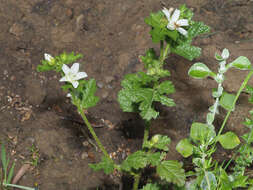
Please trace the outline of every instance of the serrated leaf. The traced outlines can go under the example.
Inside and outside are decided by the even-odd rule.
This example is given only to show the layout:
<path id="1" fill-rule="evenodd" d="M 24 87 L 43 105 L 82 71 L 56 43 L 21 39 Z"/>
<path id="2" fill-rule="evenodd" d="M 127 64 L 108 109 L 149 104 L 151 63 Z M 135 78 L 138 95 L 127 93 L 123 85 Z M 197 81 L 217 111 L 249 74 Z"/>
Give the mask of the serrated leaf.
<path id="1" fill-rule="evenodd" d="M 212 73 L 212 72 L 205 64 L 201 63 L 194 63 L 196 64 L 192 65 L 188 72 L 188 75 L 194 78 L 198 79 L 202 79 L 207 77 L 213 74 Z"/>
<path id="2" fill-rule="evenodd" d="M 149 163 L 153 166 L 157 166 L 161 161 L 164 157 L 164 154 L 162 154 L 159 152 L 154 152 L 156 153 L 151 153 L 147 154 L 148 163 Z"/>
<path id="3" fill-rule="evenodd" d="M 145 185 L 141 190 L 160 190 L 159 186 L 157 184 L 153 184 L 149 183 Z"/>
<path id="4" fill-rule="evenodd" d="M 251 63 L 247 57 L 241 56 L 239 57 L 232 62 L 228 64 L 228 67 L 234 67 L 241 70 L 250 70 L 252 68 Z"/>
<path id="5" fill-rule="evenodd" d="M 109 159 L 104 156 L 103 155 L 101 162 L 100 162 L 97 164 L 89 164 L 89 168 L 90 167 L 95 171 L 102 170 L 107 174 L 109 174 L 113 172 L 114 170 L 114 165 L 113 161 Z"/>
<path id="6" fill-rule="evenodd" d="M 235 95 L 224 92 L 223 93 L 220 99 L 219 104 L 225 109 L 229 111 L 233 111 L 234 109 L 234 101 L 236 96 Z"/>
<path id="7" fill-rule="evenodd" d="M 218 140 L 222 146 L 223 148 L 228 149 L 232 149 L 239 145 L 240 144 L 240 140 L 236 134 L 232 132 L 228 132 L 224 134 L 219 136 L 218 139 Z"/>
<path id="8" fill-rule="evenodd" d="M 132 170 L 133 169 L 137 170 L 143 168 L 145 168 L 148 164 L 149 163 L 148 160 L 146 153 L 147 152 L 140 151 L 138 151 L 130 155 L 126 158 L 121 165 L 121 167 L 124 171 L 128 171 L 128 172 Z"/>
<path id="9" fill-rule="evenodd" d="M 202 22 L 197 22 L 193 21 L 189 29 L 188 30 L 188 36 L 191 38 L 193 38 L 201 34 L 202 34 L 206 33 L 210 31 L 210 27 L 206 25 Z"/>
<path id="10" fill-rule="evenodd" d="M 148 120 L 155 119 L 159 114 L 159 112 L 158 112 L 154 109 L 153 102 L 156 101 L 168 106 L 173 106 L 175 105 L 172 99 L 170 99 L 160 93 L 159 94 L 159 90 L 165 92 L 169 92 L 171 93 L 174 89 L 171 84 L 169 88 L 169 89 L 164 90 L 166 89 L 160 88 L 156 88 L 155 89 L 154 84 L 157 79 L 153 78 L 155 77 L 150 76 L 143 72 L 138 72 L 138 73 L 126 75 L 124 80 L 120 83 L 123 87 L 124 88 L 120 90 L 118 94 L 118 101 L 120 104 L 121 109 L 126 112 L 139 112 L 139 113 L 143 119 Z M 168 86 L 166 82 L 165 84 Z"/>
<path id="11" fill-rule="evenodd" d="M 217 185 L 217 181 L 215 175 L 211 172 L 206 172 L 206 174 L 201 182 L 200 186 L 202 190 L 207 190 L 216 189 Z"/>
<path id="12" fill-rule="evenodd" d="M 91 79 L 85 83 L 85 86 L 81 86 L 80 84 L 80 88 L 82 88 L 81 93 L 82 93 L 81 96 L 81 104 L 84 109 L 85 109 L 95 106 L 99 100 L 99 99 L 95 94 L 97 87 L 96 88 L 96 83 L 95 79 Z"/>
<path id="13" fill-rule="evenodd" d="M 152 48 L 146 51 L 146 55 L 144 56 L 142 56 L 140 57 L 142 61 L 143 62 L 146 69 L 148 69 L 148 68 L 156 66 L 157 62 L 154 61 L 158 59 L 158 58 L 155 53 L 155 50 Z M 159 66 L 159 61 L 158 64 Z"/>
<path id="14" fill-rule="evenodd" d="M 213 139 L 216 135 L 216 134 L 213 127 L 211 127 L 206 124 L 196 122 L 194 123 L 193 123 L 191 127 L 190 134 L 191 139 L 195 140 L 196 141 L 205 142 L 207 140 Z"/>
<path id="15" fill-rule="evenodd" d="M 157 172 L 161 179 L 164 179 L 168 182 L 170 182 L 179 186 L 183 186 L 185 182 L 185 173 L 183 167 L 182 169 L 182 164 L 177 161 L 171 160 L 167 160 L 169 161 L 164 161 L 160 163 L 157 167 Z"/>
<path id="16" fill-rule="evenodd" d="M 151 140 L 146 142 L 146 144 L 144 144 L 144 147 L 151 149 L 151 148 L 155 148 L 161 150 L 168 151 L 169 149 L 168 147 L 171 141 L 171 139 L 169 137 L 161 135 L 156 135 L 152 137 Z"/>
<path id="17" fill-rule="evenodd" d="M 184 43 L 179 45 L 175 47 L 173 47 L 171 48 L 171 52 L 181 56 L 191 61 L 195 58 L 199 57 L 201 54 L 201 48 L 194 46 L 191 45 L 187 43 Z"/>
<path id="18" fill-rule="evenodd" d="M 193 146 L 190 142 L 189 139 L 185 139 L 187 138 L 180 140 L 181 141 L 177 144 L 176 149 L 182 156 L 186 158 L 192 155 L 193 153 Z"/>
<path id="19" fill-rule="evenodd" d="M 170 94 L 175 92 L 175 90 L 174 86 L 172 82 L 167 80 L 168 81 L 163 81 L 162 84 L 161 82 L 157 88 L 157 89 L 160 94 Z"/>

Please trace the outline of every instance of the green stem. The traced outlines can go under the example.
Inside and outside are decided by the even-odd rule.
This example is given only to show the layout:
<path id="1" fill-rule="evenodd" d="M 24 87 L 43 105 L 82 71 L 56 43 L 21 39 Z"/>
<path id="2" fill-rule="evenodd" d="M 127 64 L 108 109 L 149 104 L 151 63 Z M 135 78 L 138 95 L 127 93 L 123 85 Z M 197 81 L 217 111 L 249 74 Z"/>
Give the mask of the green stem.
<path id="1" fill-rule="evenodd" d="M 159 56 L 160 63 L 162 60 L 162 59 L 164 48 L 164 42 L 162 41 L 160 41 L 160 58 Z"/>
<path id="2" fill-rule="evenodd" d="M 166 43 L 168 44 L 166 46 L 164 50 L 164 42 L 162 41 L 160 41 L 160 56 L 159 60 L 161 64 L 163 64 L 165 59 L 167 58 L 167 56 L 170 52 L 169 53 L 170 48 L 170 44 Z"/>
<path id="3" fill-rule="evenodd" d="M 148 141 L 149 135 L 150 125 L 150 121 L 146 121 L 145 124 L 144 134 L 142 148 L 144 148 L 144 144 Z"/>
<path id="4" fill-rule="evenodd" d="M 85 123 L 93 137 L 98 145 L 98 146 L 103 153 L 105 157 L 106 157 L 110 160 L 112 160 L 109 155 L 107 151 L 106 151 L 104 146 L 103 146 L 101 142 L 98 138 L 93 128 L 88 120 L 80 106 L 78 106 L 78 111 L 80 114 Z"/>
<path id="5" fill-rule="evenodd" d="M 252 69 L 247 76 L 241 85 L 240 88 L 237 93 L 233 103 L 232 108 L 234 108 L 237 101 L 241 93 L 246 86 L 249 80 L 253 74 L 253 69 Z M 217 136 L 217 137 L 220 136 L 227 121 L 232 111 L 231 109 L 230 112 L 229 110 L 224 120 Z"/>
<path id="6" fill-rule="evenodd" d="M 140 176 L 141 178 L 140 174 L 136 174 L 134 177 L 134 181 L 133 190 L 138 190 L 139 183 L 140 181 Z"/>
<path id="7" fill-rule="evenodd" d="M 3 184 L 4 186 L 9 187 L 13 187 L 25 190 L 34 190 L 37 188 L 32 188 L 19 185 L 11 184 Z"/>

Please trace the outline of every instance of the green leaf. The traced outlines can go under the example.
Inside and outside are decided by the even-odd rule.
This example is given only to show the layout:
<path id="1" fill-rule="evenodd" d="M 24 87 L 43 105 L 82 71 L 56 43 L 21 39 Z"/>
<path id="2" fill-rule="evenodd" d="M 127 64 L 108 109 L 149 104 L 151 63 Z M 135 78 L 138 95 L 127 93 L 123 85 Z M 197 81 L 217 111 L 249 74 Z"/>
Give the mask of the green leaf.
<path id="1" fill-rule="evenodd" d="M 178 37 L 178 32 L 175 30 L 168 30 L 166 26 L 167 26 L 168 22 L 163 12 L 160 11 L 156 13 L 151 13 L 149 17 L 145 18 L 146 25 L 147 24 L 151 26 L 151 30 L 150 32 L 152 39 L 153 42 L 156 43 L 157 43 L 164 40 L 166 36 L 174 40 L 175 42 Z"/>
<path id="2" fill-rule="evenodd" d="M 143 168 L 144 168 L 149 164 L 148 159 L 146 154 L 147 153 L 142 151 L 138 151 L 130 155 L 126 158 L 121 165 L 121 167 L 124 171 L 128 171 L 128 172 L 132 170 L 133 169 L 137 170 Z"/>
<path id="3" fill-rule="evenodd" d="M 251 63 L 247 57 L 241 56 L 239 57 L 232 62 L 228 64 L 228 67 L 234 67 L 241 70 L 250 70 L 252 68 Z"/>
<path id="4" fill-rule="evenodd" d="M 212 73 L 212 72 L 205 64 L 201 63 L 196 63 L 192 66 L 191 67 L 188 72 L 188 75 L 194 78 L 199 79 L 205 78 L 213 74 Z"/>
<path id="5" fill-rule="evenodd" d="M 147 149 L 155 148 L 161 150 L 167 151 L 169 150 L 168 145 L 170 144 L 171 140 L 169 137 L 160 135 L 154 135 L 151 139 L 151 140 L 144 143 L 144 147 L 149 148 Z"/>
<path id="6" fill-rule="evenodd" d="M 214 174 L 211 172 L 206 172 L 206 174 L 201 182 L 200 186 L 202 190 L 209 190 L 216 189 L 217 187 L 217 181 Z"/>
<path id="7" fill-rule="evenodd" d="M 185 182 L 185 173 L 183 167 L 182 169 L 182 164 L 177 161 L 171 160 L 167 161 L 164 161 L 160 163 L 157 167 L 157 172 L 161 179 L 165 179 L 166 181 L 170 183 L 171 182 L 179 186 L 183 186 Z"/>
<path id="8" fill-rule="evenodd" d="M 191 45 L 187 43 L 183 43 L 174 47 L 171 47 L 171 52 L 181 56 L 191 61 L 195 58 L 199 57 L 201 54 L 201 48 L 194 46 Z"/>
<path id="9" fill-rule="evenodd" d="M 145 185 L 141 190 L 160 190 L 159 186 L 157 184 L 153 184 L 149 183 Z"/>
<path id="10" fill-rule="evenodd" d="M 8 184 L 12 183 L 11 182 L 11 180 L 13 176 L 14 171 L 15 163 L 13 163 L 11 168 L 10 169 L 8 176 L 7 183 Z"/>
<path id="11" fill-rule="evenodd" d="M 155 87 L 154 84 L 158 82 L 156 78 L 152 76 L 150 76 L 143 72 L 138 72 L 138 73 L 126 75 L 124 79 L 121 83 L 123 87 L 118 94 L 118 101 L 122 110 L 126 112 L 139 112 L 142 118 L 148 121 L 155 118 L 160 114 L 154 109 L 153 102 L 156 101 L 168 106 L 174 106 L 175 104 L 172 99 L 169 99 L 160 92 L 167 93 L 165 92 L 171 93 L 175 90 L 171 83 L 162 83 L 162 86 Z M 165 90 L 165 86 L 169 88 Z"/>
<path id="12" fill-rule="evenodd" d="M 213 127 L 211 127 L 206 124 L 196 122 L 194 123 L 193 123 L 191 127 L 190 134 L 191 139 L 194 139 L 192 140 L 203 142 L 208 141 L 212 139 L 216 136 L 216 134 Z"/>
<path id="13" fill-rule="evenodd" d="M 233 189 L 236 188 L 243 187 L 247 187 L 248 183 L 247 181 L 249 177 L 247 176 L 243 176 L 239 175 L 238 177 L 237 175 L 233 181 L 232 185 Z"/>
<path id="14" fill-rule="evenodd" d="M 234 109 L 234 105 L 233 107 L 234 101 L 236 96 L 232 94 L 227 93 L 224 91 L 220 99 L 219 104 L 225 109 L 229 111 L 233 111 Z"/>
<path id="15" fill-rule="evenodd" d="M 143 62 L 146 69 L 150 68 L 151 67 L 157 66 L 157 64 L 156 66 L 157 62 L 155 62 L 158 58 L 156 55 L 155 50 L 152 48 L 146 51 L 146 55 L 144 56 L 142 56 L 140 57 L 142 61 Z M 159 61 L 158 64 L 159 66 Z"/>
<path id="16" fill-rule="evenodd" d="M 193 38 L 201 34 L 202 34 L 206 33 L 210 31 L 210 27 L 206 25 L 202 22 L 198 22 L 192 21 L 192 23 L 188 31 L 188 36 L 191 38 Z"/>
<path id="17" fill-rule="evenodd" d="M 157 166 L 166 155 L 166 153 L 162 153 L 162 155 L 160 152 L 157 152 L 153 153 L 148 153 L 147 155 L 148 163 L 149 163 L 153 166 Z"/>
<path id="18" fill-rule="evenodd" d="M 229 178 L 229 177 L 224 169 L 220 168 L 220 175 L 219 180 L 221 184 L 221 190 L 232 190 L 232 183 Z"/>
<path id="19" fill-rule="evenodd" d="M 218 139 L 218 140 L 222 146 L 223 148 L 228 149 L 232 149 L 239 145 L 240 143 L 240 141 L 236 134 L 232 132 L 228 132 L 224 134 L 219 136 Z"/>
<path id="20" fill-rule="evenodd" d="M 164 81 L 161 83 L 160 84 L 157 88 L 157 89 L 160 95 L 161 94 L 170 94 L 175 92 L 175 90 L 174 86 L 172 82 L 167 80 L 168 81 Z"/>
<path id="21" fill-rule="evenodd" d="M 83 55 L 81 54 L 75 54 L 74 52 L 68 53 L 65 52 L 59 55 L 60 56 L 55 56 L 53 59 L 53 61 L 42 60 L 41 62 L 42 64 L 37 66 L 37 70 L 38 72 L 42 72 L 46 71 L 55 70 L 56 72 L 60 72 L 62 69 L 63 64 L 70 64 L 83 57 Z"/>
<path id="22" fill-rule="evenodd" d="M 97 87 L 96 88 L 96 83 L 95 79 L 90 79 L 90 80 L 82 84 L 85 84 L 83 85 L 79 84 L 78 89 L 78 90 L 81 94 L 79 95 L 78 93 L 78 97 L 77 97 L 80 101 L 82 108 L 86 109 L 92 107 L 96 105 L 99 100 L 99 99 L 95 94 Z"/>
<path id="23" fill-rule="evenodd" d="M 6 152 L 4 144 L 2 142 L 1 149 L 1 158 L 4 172 L 5 176 L 7 174 L 7 170 L 8 164 L 6 158 Z"/>
<path id="24" fill-rule="evenodd" d="M 176 149 L 182 156 L 186 158 L 192 155 L 193 153 L 193 146 L 190 142 L 189 139 L 185 138 L 186 139 L 179 140 L 181 141 L 177 144 Z"/>
<path id="25" fill-rule="evenodd" d="M 252 87 L 248 85 L 247 84 L 245 91 L 246 89 L 246 93 L 248 93 L 250 95 L 249 100 L 250 103 L 253 103 L 253 87 Z"/>
<path id="26" fill-rule="evenodd" d="M 114 170 L 114 164 L 112 160 L 107 158 L 108 157 L 103 156 L 101 162 L 97 164 L 89 164 L 90 167 L 95 171 L 102 170 L 107 174 L 109 174 L 113 172 Z"/>

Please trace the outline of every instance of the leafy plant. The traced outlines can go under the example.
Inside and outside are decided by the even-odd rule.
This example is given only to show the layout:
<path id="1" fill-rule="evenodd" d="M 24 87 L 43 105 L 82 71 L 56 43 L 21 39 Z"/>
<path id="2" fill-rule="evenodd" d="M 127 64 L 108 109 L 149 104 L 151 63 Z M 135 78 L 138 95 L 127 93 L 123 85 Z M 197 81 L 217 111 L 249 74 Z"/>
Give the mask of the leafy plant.
<path id="1" fill-rule="evenodd" d="M 249 166 L 252 162 L 252 149 L 250 145 L 253 141 L 251 141 L 252 125 L 252 120 L 248 119 L 244 124 L 250 128 L 250 132 L 242 136 L 244 143 L 240 147 L 239 144 L 241 143 L 239 137 L 234 133 L 230 131 L 222 134 L 224 128 L 231 112 L 235 110 L 236 101 L 247 84 L 250 78 L 253 74 L 253 68 L 249 60 L 245 57 L 241 56 L 227 65 L 227 60 L 229 56 L 229 51 L 225 48 L 220 55 L 216 54 L 215 57 L 219 62 L 219 68 L 217 73 L 213 72 L 203 63 L 195 63 L 189 70 L 188 74 L 192 77 L 198 79 L 209 77 L 213 78 L 218 83 L 218 88 L 213 90 L 212 95 L 215 100 L 214 104 L 209 109 L 206 119 L 206 123 L 201 123 L 195 122 L 192 124 L 189 138 L 183 139 L 179 142 L 176 149 L 182 156 L 186 157 L 193 156 L 192 161 L 196 171 L 191 171 L 191 176 L 195 176 L 195 178 L 191 180 L 189 189 L 187 186 L 185 189 L 228 190 L 241 187 L 247 187 L 252 184 L 252 181 L 248 180 L 248 176 L 244 176 L 245 167 Z M 236 95 L 230 94 L 224 91 L 222 84 L 225 79 L 224 75 L 231 67 L 242 70 L 250 70 L 250 71 L 242 84 Z M 236 154 L 226 165 L 222 164 L 220 165 L 217 161 L 213 160 L 212 155 L 216 150 L 216 144 L 219 142 L 224 149 L 233 149 L 239 146 Z M 227 114 L 217 134 L 213 124 L 215 117 L 219 112 L 219 106 L 228 111 Z M 235 162 L 234 173 L 228 174 L 226 170 L 229 165 L 233 160 Z M 250 92 L 248 87 L 248 92 Z"/>
<path id="2" fill-rule="evenodd" d="M 10 158 L 7 158 L 6 151 L 4 144 L 2 142 L 1 147 L 1 161 L 2 165 L 1 182 L 0 180 L 1 184 L 0 185 L 1 189 L 7 190 L 11 188 L 8 187 L 13 187 L 26 190 L 35 190 L 38 188 L 32 188 L 19 185 L 11 184 L 11 181 L 13 177 L 14 173 L 15 161 L 13 164 L 9 165 L 10 163 Z"/>

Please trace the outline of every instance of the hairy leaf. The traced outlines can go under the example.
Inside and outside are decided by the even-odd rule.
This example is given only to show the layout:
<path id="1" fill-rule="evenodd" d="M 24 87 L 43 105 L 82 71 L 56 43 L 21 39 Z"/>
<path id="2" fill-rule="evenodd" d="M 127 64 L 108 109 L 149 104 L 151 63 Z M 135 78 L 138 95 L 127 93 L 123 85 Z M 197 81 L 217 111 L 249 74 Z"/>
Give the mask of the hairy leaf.
<path id="1" fill-rule="evenodd" d="M 171 48 L 171 52 L 181 56 L 191 61 L 195 58 L 199 57 L 201 54 L 201 48 L 194 46 L 191 45 L 187 43 L 182 43 L 182 44 L 175 46 Z"/>
<path id="2" fill-rule="evenodd" d="M 219 102 L 221 106 L 225 109 L 229 111 L 231 110 L 233 111 L 234 109 L 233 104 L 235 99 L 235 95 L 224 92 L 223 93 L 221 97 Z"/>
<path id="3" fill-rule="evenodd" d="M 144 145 L 144 147 L 151 149 L 151 148 L 155 148 L 161 150 L 167 151 L 169 150 L 168 145 L 169 145 L 171 141 L 169 137 L 160 135 L 156 135 L 152 137 L 150 141 L 147 141 Z"/>
<path id="4" fill-rule="evenodd" d="M 186 158 L 192 155 L 193 153 L 193 146 L 190 142 L 189 139 L 185 138 L 186 139 L 179 140 L 181 141 L 177 144 L 176 149 L 182 156 Z"/>
<path id="5" fill-rule="evenodd" d="M 165 179 L 167 182 L 171 182 L 179 186 L 183 186 L 185 182 L 185 173 L 183 167 L 182 169 L 182 164 L 177 161 L 171 160 L 167 161 L 164 161 L 160 163 L 157 167 L 157 172 L 161 179 Z"/>
<path id="6" fill-rule="evenodd" d="M 195 140 L 196 141 L 204 142 L 208 140 L 213 139 L 216 135 L 213 127 L 211 127 L 206 124 L 196 122 L 192 124 L 190 134 L 191 139 Z"/>
<path id="7" fill-rule="evenodd" d="M 107 174 L 109 174 L 113 172 L 114 168 L 114 163 L 112 162 L 113 161 L 103 156 L 101 162 L 97 164 L 89 164 L 89 165 L 93 170 L 94 168 L 94 171 L 102 170 Z"/>
<path id="8" fill-rule="evenodd" d="M 201 63 L 194 63 L 196 64 L 192 65 L 188 72 L 188 76 L 189 75 L 194 78 L 199 79 L 205 78 L 213 74 L 212 73 L 212 72 L 205 64 Z"/>
<path id="9" fill-rule="evenodd" d="M 239 57 L 232 62 L 228 64 L 228 67 L 234 67 L 241 70 L 250 70 L 252 68 L 251 63 L 247 57 L 241 56 Z"/>
<path id="10" fill-rule="evenodd" d="M 217 181 L 215 175 L 211 172 L 206 172 L 206 174 L 201 182 L 201 184 L 200 185 L 202 190 L 207 190 L 216 189 L 217 185 Z"/>
<path id="11" fill-rule="evenodd" d="M 223 148 L 228 149 L 232 149 L 239 145 L 240 143 L 240 141 L 236 134 L 232 132 L 228 132 L 224 134 L 219 136 L 218 139 L 218 140 L 222 146 Z"/>
<path id="12" fill-rule="evenodd" d="M 210 31 L 210 27 L 206 25 L 202 22 L 198 22 L 192 21 L 191 27 L 189 28 L 188 32 L 188 36 L 191 38 L 193 38 L 201 34 L 202 34 L 206 33 Z"/>
<path id="13" fill-rule="evenodd" d="M 130 169 L 135 169 L 137 170 L 143 168 L 144 168 L 149 164 L 148 159 L 146 154 L 147 153 L 142 151 L 138 151 L 130 155 L 125 159 L 127 160 L 124 160 L 121 166 L 122 169 L 129 172 L 130 171 L 132 170 Z"/>

